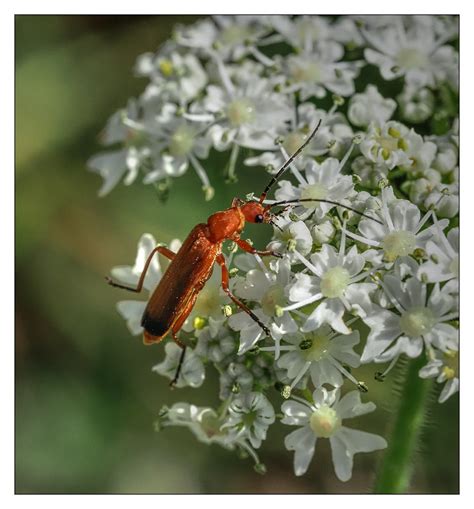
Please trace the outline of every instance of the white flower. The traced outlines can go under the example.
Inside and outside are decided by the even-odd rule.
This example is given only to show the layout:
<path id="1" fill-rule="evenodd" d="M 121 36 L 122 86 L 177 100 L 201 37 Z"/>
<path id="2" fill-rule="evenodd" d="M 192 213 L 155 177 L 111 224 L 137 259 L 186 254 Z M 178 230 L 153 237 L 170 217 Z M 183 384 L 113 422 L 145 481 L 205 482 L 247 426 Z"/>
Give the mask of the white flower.
<path id="1" fill-rule="evenodd" d="M 391 303 L 396 308 L 396 312 L 381 308 L 374 304 L 371 312 L 361 319 L 371 328 L 361 359 L 362 362 L 385 362 L 399 356 L 403 353 L 413 358 L 421 354 L 424 344 L 428 349 L 435 347 L 444 351 L 455 348 L 457 344 L 457 330 L 447 322 L 458 318 L 457 302 L 455 298 L 440 289 L 439 284 L 435 284 L 431 294 L 427 297 L 427 286 L 412 276 L 403 283 L 399 277 L 387 274 L 381 284 Z"/>
<path id="2" fill-rule="evenodd" d="M 270 152 L 266 151 L 259 155 L 245 159 L 244 164 L 251 166 L 264 166 L 267 170 L 276 172 L 292 154 L 296 152 L 306 140 L 311 128 L 317 125 L 318 121 L 322 120 L 317 135 L 309 143 L 298 158 L 292 164 L 289 170 L 294 172 L 295 167 L 301 169 L 316 156 L 328 153 L 332 156 L 337 157 L 343 149 L 345 150 L 353 138 L 353 132 L 343 114 L 334 112 L 335 106 L 328 112 L 317 108 L 311 103 L 303 103 L 298 106 L 296 114 L 291 119 L 291 127 L 284 124 L 276 129 L 277 139 L 280 143 L 275 143 Z"/>
<path id="3" fill-rule="evenodd" d="M 436 151 L 436 146 L 433 142 L 426 141 L 412 129 L 411 131 L 401 123 L 393 121 L 389 121 L 381 127 L 372 124 L 365 138 L 360 145 L 360 149 L 364 156 L 371 161 L 380 165 L 385 165 L 390 171 L 397 166 L 405 168 L 411 171 L 417 171 L 429 168 L 434 159 Z"/>
<path id="4" fill-rule="evenodd" d="M 177 388 L 188 386 L 196 388 L 202 385 L 205 377 L 205 373 L 204 366 L 201 360 L 192 349 L 188 347 L 185 352 L 183 363 L 176 384 Z M 154 366 L 151 370 L 172 380 L 173 380 L 176 374 L 183 349 L 173 342 L 168 342 L 165 346 L 165 350 L 166 356 L 164 361 Z"/>
<path id="5" fill-rule="evenodd" d="M 320 16 L 298 16 L 292 19 L 287 16 L 270 16 L 270 23 L 294 48 L 303 49 L 307 52 L 311 51 L 315 43 L 324 40 L 332 39 L 333 32 L 327 18 Z"/>
<path id="6" fill-rule="evenodd" d="M 207 83 L 208 77 L 197 57 L 190 53 L 186 54 L 182 54 L 178 52 L 173 44 L 166 44 L 157 54 L 151 53 L 146 53 L 139 56 L 135 66 L 136 73 L 141 76 L 147 76 L 159 90 L 161 96 L 176 101 L 182 105 L 195 98 Z"/>
<path id="7" fill-rule="evenodd" d="M 359 356 L 353 351 L 353 347 L 359 343 L 359 332 L 355 331 L 347 335 L 338 335 L 330 330 L 326 325 L 317 330 L 303 335 L 290 336 L 284 339 L 287 344 L 281 345 L 281 350 L 284 352 L 278 361 L 278 367 L 285 369 L 291 382 L 290 389 L 294 387 L 308 372 L 315 387 L 319 387 L 326 383 L 339 387 L 343 384 L 342 374 L 346 376 L 349 374 L 342 364 L 346 364 L 352 367 L 358 367 L 360 363 Z"/>
<path id="8" fill-rule="evenodd" d="M 245 439 L 249 441 L 253 448 L 259 448 L 266 435 L 268 428 L 275 420 L 275 414 L 272 406 L 266 397 L 261 392 L 249 392 L 251 393 L 237 395 L 232 401 L 228 408 L 228 417 L 221 429 L 227 430 L 230 441 Z"/>
<path id="9" fill-rule="evenodd" d="M 401 94 L 399 94 L 397 98 L 403 119 L 411 123 L 422 123 L 432 116 L 434 110 L 435 100 L 433 93 L 427 88 L 419 88 L 415 86 L 406 85 Z"/>
<path id="10" fill-rule="evenodd" d="M 435 357 L 430 360 L 427 365 L 420 370 L 419 375 L 422 378 L 432 378 L 437 377 L 437 383 L 444 383 L 444 386 L 440 394 L 438 401 L 442 403 L 459 390 L 459 363 L 458 348 L 442 352 L 437 351 Z"/>
<path id="11" fill-rule="evenodd" d="M 352 161 L 351 168 L 354 174 L 361 178 L 361 184 L 368 188 L 377 188 L 380 181 L 384 180 L 387 176 L 389 171 L 388 167 L 383 163 L 374 162 L 368 159 L 364 156 L 358 156 Z"/>
<path id="12" fill-rule="evenodd" d="M 283 402 L 282 409 L 285 415 L 281 423 L 301 427 L 285 437 L 285 447 L 295 452 L 294 459 L 294 467 L 295 475 L 300 476 L 306 472 L 314 454 L 317 438 L 329 438 L 331 447 L 333 464 L 337 477 L 344 482 L 351 478 L 353 466 L 353 456 L 360 452 L 372 452 L 386 447 L 387 443 L 381 436 L 348 428 L 342 425 L 344 419 L 352 418 L 372 412 L 376 408 L 374 403 L 361 403 L 359 391 L 353 391 L 348 393 L 339 400 L 340 394 L 338 389 L 328 392 L 325 388 L 315 389 L 313 396 L 314 404 L 303 400 Z"/>
<path id="13" fill-rule="evenodd" d="M 391 187 L 382 189 L 380 209 L 372 211 L 383 224 L 363 217 L 358 226 L 360 235 L 345 230 L 346 234 L 350 237 L 365 244 L 382 249 L 384 254 L 384 259 L 388 262 L 393 262 L 400 256 L 407 256 L 413 253 L 416 248 L 425 248 L 427 240 L 432 239 L 437 230 L 435 225 L 422 229 L 431 215 L 431 211 L 420 219 L 421 214 L 417 206 L 406 200 L 399 200 L 395 198 Z M 446 227 L 447 221 L 443 220 L 439 222 L 441 228 Z"/>
<path id="14" fill-rule="evenodd" d="M 270 330 L 273 338 L 278 344 L 283 335 L 295 332 L 298 328 L 296 323 L 288 312 L 282 312 L 281 308 L 288 303 L 285 289 L 290 281 L 290 265 L 288 260 L 282 259 L 270 262 L 269 270 L 263 266 L 249 271 L 245 278 L 236 277 L 234 287 L 236 295 L 248 301 L 255 301 L 260 305 L 252 310 L 257 316 Z M 238 354 L 242 354 L 254 346 L 264 333 L 261 327 L 245 311 L 229 317 L 229 325 L 232 329 L 240 332 L 240 345 Z"/>
<path id="15" fill-rule="evenodd" d="M 393 23 L 389 26 L 382 29 L 362 30 L 363 35 L 373 48 L 366 48 L 364 54 L 368 62 L 378 66 L 383 79 L 390 80 L 404 76 L 406 83 L 419 87 L 426 86 L 436 87 L 437 84 L 450 79 L 454 87 L 457 85 L 456 80 L 458 61 L 458 54 L 451 46 L 443 45 L 447 39 L 443 37 L 437 37 L 432 29 L 416 17 L 405 17 L 411 21 L 404 24 L 404 17 L 394 16 Z"/>
<path id="16" fill-rule="evenodd" d="M 214 146 L 218 150 L 225 150 L 234 143 L 240 146 L 262 150 L 273 149 L 277 133 L 276 129 L 290 119 L 291 113 L 287 98 L 274 92 L 272 83 L 268 79 L 262 78 L 256 74 L 250 74 L 242 76 L 238 87 L 233 85 L 227 72 L 222 63 L 221 72 L 224 86 L 211 85 L 207 86 L 207 94 L 203 101 L 203 108 L 215 115 L 220 115 L 220 120 L 208 130 Z"/>
<path id="17" fill-rule="evenodd" d="M 298 55 L 289 54 L 282 62 L 284 73 L 290 83 L 288 91 L 299 91 L 303 101 L 311 97 L 322 98 L 326 95 L 327 91 L 343 96 L 350 96 L 354 91 L 354 80 L 357 76 L 359 71 L 359 63 L 341 61 L 344 51 L 342 45 L 332 40 L 324 40 L 317 43 L 310 49 L 306 48 Z"/>
<path id="18" fill-rule="evenodd" d="M 172 426 L 183 426 L 189 428 L 199 441 L 207 444 L 214 443 L 218 443 L 224 447 L 228 447 L 226 433 L 220 429 L 222 423 L 214 409 L 207 407 L 198 407 L 194 405 L 183 402 L 179 402 L 163 412 L 165 414 L 159 418 L 158 425 L 163 427 Z"/>
<path id="19" fill-rule="evenodd" d="M 310 253 L 312 248 L 313 242 L 311 232 L 303 221 L 292 221 L 284 217 L 280 216 L 277 223 L 280 229 L 276 228 L 275 227 L 273 239 L 267 246 L 270 250 L 281 253 L 287 253 L 289 261 L 296 262 L 292 251 L 296 248 L 301 254 L 306 255 Z"/>
<path id="20" fill-rule="evenodd" d="M 202 20 L 188 27 L 180 27 L 176 32 L 175 38 L 178 43 L 184 46 L 197 49 L 204 50 L 208 53 L 212 51 L 216 51 L 225 59 L 238 60 L 250 53 L 260 42 L 264 42 L 263 38 L 269 31 L 265 17 L 259 16 L 214 16 L 212 20 Z"/>
<path id="21" fill-rule="evenodd" d="M 397 106 L 396 102 L 390 98 L 384 98 L 379 92 L 377 88 L 373 85 L 368 85 L 364 93 L 354 94 L 349 101 L 348 110 L 348 117 L 353 125 L 367 127 L 372 121 L 378 125 L 382 125 L 390 119 Z"/>
<path id="22" fill-rule="evenodd" d="M 287 200 L 312 199 L 317 200 L 314 202 L 304 202 L 297 206 L 295 210 L 297 212 L 306 211 L 304 218 L 314 213 L 317 219 L 322 220 L 326 215 L 335 205 L 317 201 L 323 199 L 336 202 L 340 202 L 353 193 L 354 186 L 351 177 L 341 173 L 345 158 L 340 162 L 334 158 L 327 158 L 320 164 L 314 161 L 309 161 L 305 168 L 305 178 L 302 178 L 297 188 L 290 181 L 281 181 L 278 183 L 279 187 L 275 193 L 277 200 Z"/>
<path id="23" fill-rule="evenodd" d="M 428 258 L 419 268 L 418 277 L 429 282 L 442 282 L 454 279 L 458 280 L 459 276 L 459 228 L 454 228 L 449 231 L 447 237 L 443 231 L 439 231 L 436 240 L 429 240 L 426 244 L 425 250 Z"/>
<path id="24" fill-rule="evenodd" d="M 144 233 L 141 237 L 138 243 L 137 253 L 134 266 L 122 266 L 114 267 L 111 271 L 113 278 L 125 285 L 135 288 L 143 271 L 145 263 L 152 250 L 157 246 L 157 242 L 151 234 Z M 146 301 L 128 300 L 117 302 L 117 308 L 119 312 L 126 321 L 130 332 L 134 335 L 138 335 L 142 333 L 141 319 L 147 303 Z M 144 280 L 143 287 L 151 295 L 161 279 L 162 273 L 159 261 L 158 254 L 152 258 Z"/>
<path id="25" fill-rule="evenodd" d="M 222 326 L 222 322 L 217 321 L 210 317 L 209 320 L 209 326 L 204 327 L 202 330 L 196 332 L 198 339 L 195 351 L 196 354 L 201 357 L 207 359 L 216 364 L 220 363 L 226 358 L 236 351 L 236 340 L 230 335 L 230 331 L 226 328 Z"/>
<path id="26" fill-rule="evenodd" d="M 346 311 L 356 313 L 361 316 L 365 314 L 370 307 L 371 303 L 369 293 L 376 288 L 372 283 L 360 283 L 367 277 L 367 273 L 362 271 L 365 264 L 365 258 L 357 253 L 357 246 L 352 246 L 348 253 L 344 253 L 344 245 L 345 241 L 341 241 L 342 249 L 337 253 L 334 247 L 327 244 L 323 245 L 320 252 L 310 256 L 311 263 L 300 256 L 300 261 L 305 264 L 311 275 L 301 272 L 296 274 L 296 282 L 289 287 L 289 300 L 295 303 L 283 308 L 285 310 L 295 310 L 321 300 L 309 315 L 301 328 L 304 333 L 316 330 L 326 323 L 342 334 L 349 334 L 351 331 L 344 322 L 343 317 Z"/>
<path id="27" fill-rule="evenodd" d="M 125 182 L 128 186 L 135 180 L 136 176 L 135 167 L 130 168 L 127 163 L 128 149 L 121 149 L 119 150 L 99 153 L 89 159 L 87 163 L 88 167 L 94 172 L 99 174 L 103 179 L 103 183 L 98 194 L 102 197 L 109 193 L 119 182 L 125 175 Z"/>

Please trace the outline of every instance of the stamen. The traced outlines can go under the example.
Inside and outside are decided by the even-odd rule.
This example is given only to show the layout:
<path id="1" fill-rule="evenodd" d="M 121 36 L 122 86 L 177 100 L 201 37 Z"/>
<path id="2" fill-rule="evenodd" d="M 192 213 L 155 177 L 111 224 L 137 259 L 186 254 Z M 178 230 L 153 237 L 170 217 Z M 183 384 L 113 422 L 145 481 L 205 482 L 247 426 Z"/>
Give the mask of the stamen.
<path id="1" fill-rule="evenodd" d="M 272 278 L 267 269 L 262 259 L 258 254 L 254 253 L 254 256 L 261 269 L 264 274 L 266 278 L 269 282 L 272 282 Z"/>
<path id="2" fill-rule="evenodd" d="M 344 156 L 339 165 L 338 170 L 340 172 L 341 172 L 350 156 L 354 148 L 354 143 L 351 143 L 351 145 Z"/>
<path id="3" fill-rule="evenodd" d="M 390 292 L 384 282 L 380 280 L 376 281 L 382 288 L 385 293 L 389 299 L 398 311 L 403 315 L 406 311 L 403 307 Z"/>
<path id="4" fill-rule="evenodd" d="M 433 211 L 433 220 L 436 228 L 438 232 L 438 235 L 445 248 L 448 252 L 451 258 L 457 257 L 456 256 L 456 254 L 443 231 L 441 227 L 437 218 L 436 214 Z"/>
<path id="5" fill-rule="evenodd" d="M 415 231 L 415 234 L 417 234 L 421 229 L 430 217 L 431 215 L 435 215 L 434 214 L 432 210 L 429 210 L 423 217 L 420 221 Z"/>
<path id="6" fill-rule="evenodd" d="M 235 93 L 234 87 L 228 74 L 224 64 L 217 52 L 210 50 L 209 52 L 214 59 L 217 65 L 219 76 L 229 96 L 233 97 Z"/>
<path id="7" fill-rule="evenodd" d="M 190 121 L 197 122 L 213 122 L 215 119 L 214 115 L 210 114 L 200 114 L 184 113 L 183 112 L 182 117 Z"/>
<path id="8" fill-rule="evenodd" d="M 390 232 L 394 231 L 394 226 L 390 215 L 388 209 L 386 201 L 382 198 L 382 213 Z"/>
<path id="9" fill-rule="evenodd" d="M 255 463 L 255 466 L 259 465 L 260 461 L 258 456 L 254 449 L 250 446 L 248 445 L 246 441 L 238 441 L 239 445 L 251 456 Z"/>
<path id="10" fill-rule="evenodd" d="M 312 264 L 295 249 L 293 252 L 298 259 L 314 274 L 319 277 L 318 272 L 315 266 Z"/>
<path id="11" fill-rule="evenodd" d="M 378 381 L 384 381 L 384 380 L 387 375 L 393 368 L 397 362 L 399 358 L 397 354 L 391 361 L 388 367 L 382 372 L 376 372 L 374 376 L 374 378 Z"/>
<path id="12" fill-rule="evenodd" d="M 230 182 L 234 182 L 236 180 L 235 173 L 235 168 L 240 148 L 240 147 L 234 140 L 229 160 L 229 167 L 227 173 L 227 178 Z"/>
<path id="13" fill-rule="evenodd" d="M 345 255 L 346 237 L 345 230 L 347 221 L 345 220 L 344 219 L 343 224 L 341 231 L 342 231 L 340 244 L 339 255 L 339 263 L 342 265 L 344 261 Z"/>
<path id="14" fill-rule="evenodd" d="M 210 182 L 206 172 L 196 157 L 192 154 L 188 154 L 188 156 L 195 170 L 203 185 L 203 187 L 208 188 L 212 187 L 210 184 Z"/>
<path id="15" fill-rule="evenodd" d="M 322 298 L 323 297 L 322 293 L 318 293 L 304 300 L 288 306 L 283 307 L 282 310 L 285 311 L 293 311 L 299 309 L 316 301 Z"/>
<path id="16" fill-rule="evenodd" d="M 272 67 L 275 63 L 274 61 L 265 55 L 255 47 L 251 45 L 250 49 L 250 53 L 261 63 L 265 66 L 268 67 Z"/>
<path id="17" fill-rule="evenodd" d="M 365 238 L 348 230 L 341 229 L 341 231 L 345 231 L 346 235 L 353 239 L 373 247 L 380 247 L 381 243 L 380 242 Z"/>
<path id="18" fill-rule="evenodd" d="M 327 359 L 349 380 L 355 384 L 358 388 L 360 386 L 360 382 L 339 363 L 335 358 L 330 355 L 327 355 Z"/>
<path id="19" fill-rule="evenodd" d="M 303 366 L 296 377 L 292 382 L 290 385 L 290 390 L 292 390 L 303 377 L 306 373 L 311 365 L 311 361 L 307 361 Z"/>
<path id="20" fill-rule="evenodd" d="M 290 163 L 290 170 L 301 185 L 308 185 L 308 183 L 304 178 L 294 163 Z M 287 153 L 282 144 L 280 144 L 279 148 L 285 160 L 287 160 L 289 157 Z"/>

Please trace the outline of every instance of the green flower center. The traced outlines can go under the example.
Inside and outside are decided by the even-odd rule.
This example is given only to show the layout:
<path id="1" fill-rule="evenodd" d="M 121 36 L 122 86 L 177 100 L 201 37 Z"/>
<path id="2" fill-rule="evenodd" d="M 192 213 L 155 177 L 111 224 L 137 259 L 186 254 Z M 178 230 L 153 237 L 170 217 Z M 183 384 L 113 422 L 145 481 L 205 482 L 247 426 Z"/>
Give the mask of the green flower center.
<path id="1" fill-rule="evenodd" d="M 416 246 L 416 236 L 411 232 L 403 230 L 394 231 L 386 235 L 382 243 L 385 254 L 386 261 L 393 262 L 398 256 L 406 256 L 412 253 Z"/>
<path id="2" fill-rule="evenodd" d="M 326 357 L 329 352 L 330 341 L 326 334 L 313 334 L 308 338 L 311 345 L 309 348 L 302 350 L 303 355 L 306 361 L 319 361 Z"/>
<path id="3" fill-rule="evenodd" d="M 321 82 L 321 70 L 318 64 L 314 62 L 305 61 L 293 62 L 290 66 L 290 74 L 293 81 L 298 82 L 310 82 L 317 83 Z"/>
<path id="4" fill-rule="evenodd" d="M 323 405 L 315 411 L 311 416 L 310 421 L 310 427 L 317 436 L 327 438 L 333 435 L 341 426 L 341 420 L 336 411 L 327 405 Z"/>
<path id="5" fill-rule="evenodd" d="M 176 157 L 183 156 L 187 154 L 192 150 L 194 143 L 194 130 L 190 127 L 183 124 L 177 128 L 175 132 L 172 134 L 169 146 L 169 150 L 170 154 Z"/>
<path id="6" fill-rule="evenodd" d="M 400 327 L 403 333 L 404 333 L 410 337 L 418 337 L 430 332 L 436 323 L 436 320 L 431 309 L 424 307 L 416 307 L 402 314 L 400 318 Z"/>
<path id="7" fill-rule="evenodd" d="M 317 183 L 306 186 L 302 191 L 301 194 L 301 199 L 311 199 L 318 200 L 325 199 L 328 193 L 327 188 L 320 184 Z M 317 203 L 317 201 L 313 203 L 311 202 L 302 202 L 303 207 L 309 209 L 314 208 Z"/>
<path id="8" fill-rule="evenodd" d="M 426 55 L 417 49 L 413 48 L 405 48 L 400 50 L 398 54 L 396 59 L 398 66 L 407 69 L 425 68 L 428 62 Z"/>
<path id="9" fill-rule="evenodd" d="M 342 296 L 350 281 L 350 275 L 347 270 L 340 266 L 336 266 L 328 270 L 323 276 L 321 280 L 321 286 L 320 284 L 321 291 L 325 297 L 332 298 L 336 298 Z"/>
<path id="10" fill-rule="evenodd" d="M 243 98 L 241 99 L 237 99 L 233 101 L 229 104 L 227 114 L 230 121 L 233 126 L 239 126 L 244 124 L 253 122 L 255 119 L 255 106 L 253 102 L 247 99 Z"/>

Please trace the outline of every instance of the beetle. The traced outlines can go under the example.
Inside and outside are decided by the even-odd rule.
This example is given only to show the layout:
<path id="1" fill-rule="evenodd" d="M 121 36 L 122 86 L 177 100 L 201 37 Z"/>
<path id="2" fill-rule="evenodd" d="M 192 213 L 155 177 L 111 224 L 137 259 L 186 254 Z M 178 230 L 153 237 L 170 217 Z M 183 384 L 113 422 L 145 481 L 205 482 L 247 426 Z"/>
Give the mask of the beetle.
<path id="1" fill-rule="evenodd" d="M 187 346 L 176 336 L 191 312 L 200 292 L 211 275 L 215 262 L 221 267 L 221 284 L 224 291 L 235 304 L 249 315 L 262 328 L 266 335 L 271 337 L 270 331 L 252 311 L 232 293 L 229 287 L 229 273 L 222 251 L 222 245 L 225 240 L 232 240 L 244 251 L 257 255 L 282 257 L 281 254 L 268 250 L 257 250 L 248 242 L 240 238 L 246 223 L 270 223 L 276 226 L 271 209 L 277 206 L 289 207 L 293 204 L 309 201 L 323 202 L 340 205 L 330 200 L 318 199 L 307 199 L 282 201 L 264 205 L 267 193 L 293 161 L 303 150 L 315 135 L 321 124 L 321 120 L 300 147 L 282 166 L 268 184 L 258 199 L 244 201 L 235 197 L 229 209 L 212 214 L 205 223 L 198 224 L 192 230 L 176 254 L 164 246 L 156 246 L 148 256 L 136 287 L 131 287 L 120 284 L 107 277 L 107 281 L 110 285 L 138 293 L 142 290 L 144 279 L 153 256 L 158 252 L 172 261 L 149 299 L 141 321 L 144 330 L 143 340 L 146 345 L 160 342 L 171 332 L 173 339 L 182 349 L 176 373 L 170 385 L 174 386 L 178 379 Z M 341 206 L 367 217 L 373 218 L 344 205 Z"/>

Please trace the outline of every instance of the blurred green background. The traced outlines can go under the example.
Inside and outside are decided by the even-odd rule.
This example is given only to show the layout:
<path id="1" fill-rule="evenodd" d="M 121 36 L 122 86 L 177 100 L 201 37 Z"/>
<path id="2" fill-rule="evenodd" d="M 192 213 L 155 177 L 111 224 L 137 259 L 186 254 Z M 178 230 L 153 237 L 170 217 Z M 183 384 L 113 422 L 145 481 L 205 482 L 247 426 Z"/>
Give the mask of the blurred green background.
<path id="1" fill-rule="evenodd" d="M 103 199 L 96 197 L 102 179 L 86 170 L 86 160 L 101 149 L 96 138 L 110 114 L 125 105 L 128 97 L 140 95 L 147 81 L 133 77 L 132 68 L 137 54 L 155 50 L 171 33 L 174 24 L 192 22 L 194 18 L 173 16 L 17 16 L 15 20 L 16 44 L 16 409 L 16 493 L 360 493 L 370 492 L 378 454 L 356 455 L 353 479 L 344 484 L 334 476 L 328 442 L 321 440 L 310 470 L 303 478 L 293 477 L 292 454 L 284 450 L 282 439 L 291 428 L 274 425 L 260 452 L 269 472 L 264 477 L 253 472 L 252 463 L 218 447 L 201 444 L 183 427 L 155 433 L 152 426 L 160 406 L 182 400 L 201 405 L 217 405 L 217 377 L 210 373 L 202 389 L 169 390 L 167 381 L 150 370 L 165 355 L 162 346 L 144 347 L 140 338 L 131 337 L 115 309 L 116 301 L 130 297 L 106 285 L 103 278 L 112 266 L 133 263 L 139 236 L 147 231 L 163 242 L 185 237 L 191 228 L 216 210 L 227 208 L 233 196 L 261 190 L 268 177 L 254 168 L 239 168 L 239 182 L 228 186 L 222 182 L 223 157 L 208 171 L 217 191 L 213 202 L 204 202 L 196 176 L 191 172 L 175 181 L 168 203 L 159 202 L 150 185 L 119 186 Z M 414 461 L 415 472 L 411 492 L 458 492 L 458 396 L 443 405 L 433 404 L 421 449 Z M 378 404 L 378 410 L 352 425 L 385 435 L 394 401 L 390 379 L 382 385 L 373 381 L 373 367 L 359 373 L 370 385 L 370 398 Z M 259 226 L 247 232 L 262 248 L 267 239 Z"/>

